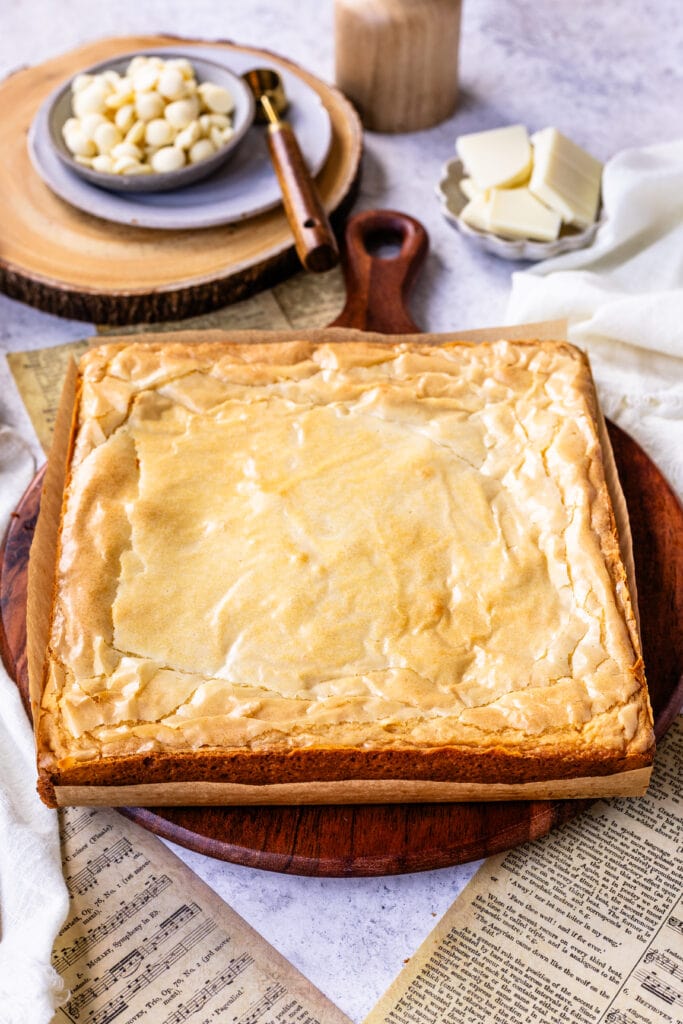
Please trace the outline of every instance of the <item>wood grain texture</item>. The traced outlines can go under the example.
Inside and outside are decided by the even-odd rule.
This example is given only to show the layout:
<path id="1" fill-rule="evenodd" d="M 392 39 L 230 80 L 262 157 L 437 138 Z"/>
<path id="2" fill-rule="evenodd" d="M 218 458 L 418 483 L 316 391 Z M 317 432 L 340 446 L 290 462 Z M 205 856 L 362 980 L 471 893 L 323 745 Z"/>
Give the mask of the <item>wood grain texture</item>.
<path id="1" fill-rule="evenodd" d="M 285 278 L 299 267 L 289 226 L 281 206 L 240 223 L 193 231 L 156 231 L 109 223 L 75 209 L 54 195 L 31 167 L 25 135 L 36 111 L 49 93 L 76 70 L 119 54 L 167 45 L 202 46 L 202 40 L 182 40 L 169 36 L 132 36 L 98 41 L 39 65 L 16 72 L 0 84 L 0 102 L 5 113 L 0 128 L 3 159 L 0 163 L 0 218 L 3 242 L 0 251 L 0 291 L 53 314 L 100 323 L 125 324 L 181 319 L 242 299 Z M 355 196 L 362 146 L 362 129 L 355 111 L 341 93 L 280 56 L 276 59 L 317 91 L 330 116 L 333 136 L 329 156 L 316 182 L 324 207 L 339 225 Z M 266 64 L 274 56 L 265 51 L 212 40 L 225 49 L 253 53 L 255 64 Z"/>
<path id="2" fill-rule="evenodd" d="M 338 247 L 323 205 L 305 162 L 292 127 L 288 122 L 269 125 L 267 131 L 268 148 L 278 177 L 288 221 L 294 236 L 297 254 L 304 267 L 311 272 L 325 272 L 338 264 L 339 258 Z"/>
<path id="3" fill-rule="evenodd" d="M 428 252 L 428 236 L 423 226 L 416 220 L 405 214 L 389 210 L 369 210 L 355 215 L 346 226 L 343 247 L 343 262 L 347 295 L 346 303 L 338 318 L 328 326 L 352 328 L 389 334 L 415 333 L 421 330 L 414 322 L 407 308 L 408 294 Z M 381 255 L 383 248 L 393 250 L 393 256 Z"/>
<path id="4" fill-rule="evenodd" d="M 288 873 L 325 876 L 368 876 L 425 870 L 462 863 L 502 851 L 545 834 L 590 806 L 588 801 L 527 802 L 305 807 L 230 807 L 126 808 L 120 812 L 153 832 L 203 854 L 249 866 Z M 609 431 L 630 514 L 640 601 L 643 646 L 658 739 L 663 735 L 683 703 L 683 508 L 656 466 L 630 437 L 611 424 Z M 14 513 L 0 556 L 0 644 L 5 665 L 17 682 L 27 705 L 28 680 L 25 653 L 25 614 L 28 553 L 39 507 L 41 476 L 37 476 Z"/>
<path id="5" fill-rule="evenodd" d="M 335 0 L 335 32 L 336 82 L 358 107 L 366 127 L 379 132 L 408 132 L 426 128 L 448 118 L 455 109 L 458 92 L 458 54 L 462 0 Z"/>

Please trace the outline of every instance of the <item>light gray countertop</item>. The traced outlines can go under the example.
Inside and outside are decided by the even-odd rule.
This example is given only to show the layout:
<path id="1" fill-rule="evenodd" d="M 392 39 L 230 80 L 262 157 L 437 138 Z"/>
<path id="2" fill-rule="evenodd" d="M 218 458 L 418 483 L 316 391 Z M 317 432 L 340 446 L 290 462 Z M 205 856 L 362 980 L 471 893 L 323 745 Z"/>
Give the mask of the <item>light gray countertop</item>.
<path id="1" fill-rule="evenodd" d="M 679 0 L 554 0 L 542 4 L 535 0 L 466 0 L 461 45 L 461 98 L 456 116 L 429 131 L 400 136 L 367 135 L 358 207 L 398 208 L 422 220 L 430 234 L 431 247 L 427 265 L 416 287 L 412 307 L 416 321 L 431 332 L 503 323 L 511 271 L 519 268 L 478 251 L 443 220 L 433 191 L 442 164 L 452 155 L 456 134 L 523 121 L 532 131 L 552 123 L 603 160 L 623 148 L 670 139 L 681 133 L 680 99 L 683 94 L 681 7 Z M 190 866 L 354 1020 L 360 1022 L 471 876 L 475 865 L 410 875 L 375 879 L 315 879 L 278 875 L 226 864 L 173 847 Z M 330 81 L 333 77 L 332 0 L 300 0 L 290 5 L 271 0 L 144 0 L 140 3 L 81 0 L 5 0 L 0 31 L 0 74 L 43 60 L 98 36 L 164 31 L 186 36 L 227 39 L 280 51 Z M 0 347 L 3 352 L 60 343 L 92 334 L 92 325 L 58 320 L 0 296 Z M 4 360 L 0 364 L 0 420 L 18 426 L 40 452 Z"/>

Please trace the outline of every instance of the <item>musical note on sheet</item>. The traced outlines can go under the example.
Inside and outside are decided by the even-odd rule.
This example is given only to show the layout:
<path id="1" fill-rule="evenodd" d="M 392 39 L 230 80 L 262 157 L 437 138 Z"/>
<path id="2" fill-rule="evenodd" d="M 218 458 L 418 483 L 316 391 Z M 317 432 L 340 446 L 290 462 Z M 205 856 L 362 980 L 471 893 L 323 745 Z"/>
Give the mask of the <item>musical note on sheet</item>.
<path id="1" fill-rule="evenodd" d="M 56 1014 L 54 1024 L 129 1024 L 140 1021 L 144 1024 L 296 1024 L 349 1024 L 348 1019 L 224 903 L 157 839 L 108 810 L 78 809 L 61 811 L 63 863 L 71 897 L 70 913 L 54 948 L 53 963 L 71 989 L 68 1001 Z"/>

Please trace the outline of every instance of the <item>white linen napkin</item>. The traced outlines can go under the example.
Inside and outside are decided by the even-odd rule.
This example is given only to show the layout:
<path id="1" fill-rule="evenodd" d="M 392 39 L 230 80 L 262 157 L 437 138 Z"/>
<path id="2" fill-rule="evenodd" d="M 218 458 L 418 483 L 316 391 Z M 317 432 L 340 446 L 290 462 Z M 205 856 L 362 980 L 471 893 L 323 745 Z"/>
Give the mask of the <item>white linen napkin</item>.
<path id="1" fill-rule="evenodd" d="M 538 264 L 531 270 L 514 274 L 507 316 L 509 324 L 567 317 L 569 321 L 569 341 L 588 351 L 603 411 L 638 441 L 683 496 L 683 139 L 669 143 L 623 151 L 605 165 L 603 180 L 604 223 L 591 247 Z"/>
<path id="2" fill-rule="evenodd" d="M 48 1024 L 66 995 L 62 982 L 50 963 L 53 941 L 68 911 L 68 896 L 62 873 L 57 814 L 43 805 L 36 792 L 35 748 L 31 729 L 16 687 L 0 664 L 0 1023 L 5 1024 Z M 36 470 L 33 456 L 18 434 L 5 426 L 0 426 L 0 537 L 4 535 L 11 514 Z"/>

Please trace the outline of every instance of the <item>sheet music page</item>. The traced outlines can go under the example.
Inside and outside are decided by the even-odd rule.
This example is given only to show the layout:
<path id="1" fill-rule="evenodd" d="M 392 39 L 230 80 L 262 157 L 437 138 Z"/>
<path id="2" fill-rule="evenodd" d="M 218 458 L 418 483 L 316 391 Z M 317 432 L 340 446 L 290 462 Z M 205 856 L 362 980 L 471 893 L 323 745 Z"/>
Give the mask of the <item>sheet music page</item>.
<path id="1" fill-rule="evenodd" d="M 70 895 L 69 913 L 53 949 L 53 964 L 70 990 L 69 1002 L 56 1013 L 53 1024 L 131 1024 L 135 1021 L 151 1024 L 215 1024 L 349 1024 L 349 1019 L 177 858 L 161 841 L 111 810 L 68 808 L 60 812 L 63 867 Z"/>
<path id="2" fill-rule="evenodd" d="M 596 802 L 588 811 L 546 837 L 487 860 L 367 1018 L 365 1024 L 546 1024 L 559 1021 L 590 1024 L 683 1024 L 683 719 L 681 715 L 660 745 L 651 784 L 646 797 Z"/>

